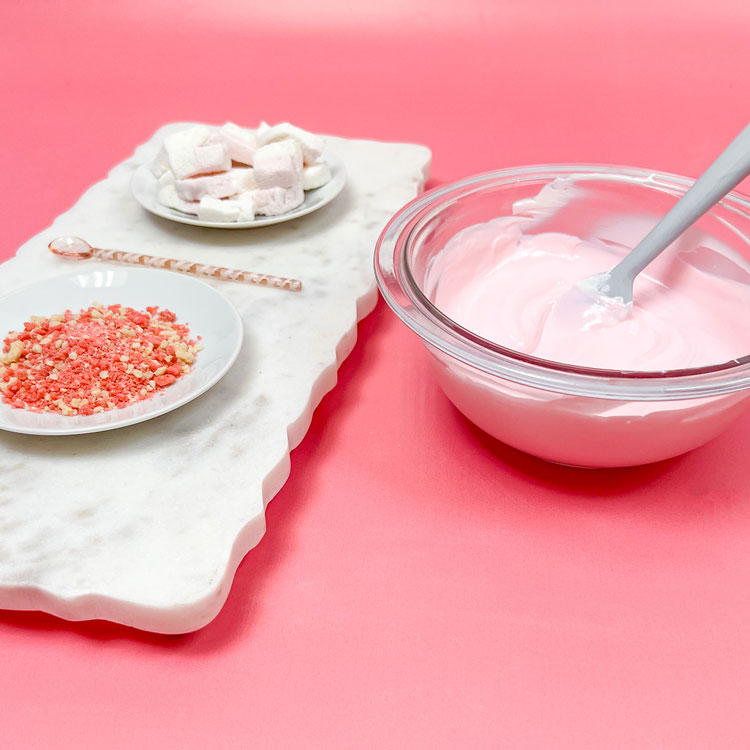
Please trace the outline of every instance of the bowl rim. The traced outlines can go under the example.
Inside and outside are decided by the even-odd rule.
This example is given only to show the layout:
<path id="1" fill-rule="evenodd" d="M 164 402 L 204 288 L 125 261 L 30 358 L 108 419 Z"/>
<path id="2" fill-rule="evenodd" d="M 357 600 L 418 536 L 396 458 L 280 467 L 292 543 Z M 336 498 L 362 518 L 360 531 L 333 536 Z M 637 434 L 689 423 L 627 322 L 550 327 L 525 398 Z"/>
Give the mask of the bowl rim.
<path id="1" fill-rule="evenodd" d="M 406 250 L 418 230 L 452 201 L 487 188 L 534 178 L 574 176 L 584 179 L 619 179 L 665 192 L 685 191 L 695 182 L 691 178 L 659 170 L 608 164 L 586 163 L 561 163 L 528 165 L 484 172 L 436 187 L 423 193 L 402 207 L 388 222 L 377 241 L 374 257 L 376 283 L 384 299 L 400 320 L 419 336 L 429 349 L 437 350 L 481 372 L 521 384 L 569 395 L 593 396 L 618 400 L 658 401 L 717 396 L 750 388 L 750 354 L 734 360 L 709 366 L 661 371 L 624 371 L 570 365 L 528 355 L 492 342 L 465 328 L 439 310 L 424 294 L 412 275 Z M 731 191 L 719 204 L 744 218 L 750 219 L 750 198 L 737 191 Z"/>

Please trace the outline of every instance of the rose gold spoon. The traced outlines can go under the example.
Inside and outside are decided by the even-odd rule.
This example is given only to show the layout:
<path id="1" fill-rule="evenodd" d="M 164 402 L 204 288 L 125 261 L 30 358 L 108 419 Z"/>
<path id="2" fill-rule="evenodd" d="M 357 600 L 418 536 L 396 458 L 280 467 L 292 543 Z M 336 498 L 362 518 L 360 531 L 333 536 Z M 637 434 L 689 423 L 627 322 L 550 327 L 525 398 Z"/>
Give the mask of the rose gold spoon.
<path id="1" fill-rule="evenodd" d="M 170 270 L 202 276 L 241 282 L 291 291 L 300 291 L 303 283 L 299 280 L 215 266 L 168 258 L 94 247 L 80 237 L 65 236 L 54 239 L 47 245 L 50 251 L 65 258 L 77 260 L 92 258 Z"/>

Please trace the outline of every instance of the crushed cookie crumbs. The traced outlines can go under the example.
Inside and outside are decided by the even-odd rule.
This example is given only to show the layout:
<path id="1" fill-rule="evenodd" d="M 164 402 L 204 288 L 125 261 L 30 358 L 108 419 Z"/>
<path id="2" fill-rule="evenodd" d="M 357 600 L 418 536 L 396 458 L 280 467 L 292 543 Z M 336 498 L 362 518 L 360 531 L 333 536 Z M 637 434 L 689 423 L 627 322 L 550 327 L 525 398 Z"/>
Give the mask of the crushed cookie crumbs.
<path id="1" fill-rule="evenodd" d="M 6 404 L 36 412 L 55 412 L 67 416 L 88 415 L 126 406 L 149 398 L 190 371 L 201 344 L 190 338 L 189 326 L 177 322 L 174 312 L 151 306 L 142 311 L 116 304 L 106 306 L 95 301 L 92 306 L 78 313 L 66 312 L 48 317 L 32 316 L 21 331 L 8 333 L 0 357 L 0 395 Z"/>

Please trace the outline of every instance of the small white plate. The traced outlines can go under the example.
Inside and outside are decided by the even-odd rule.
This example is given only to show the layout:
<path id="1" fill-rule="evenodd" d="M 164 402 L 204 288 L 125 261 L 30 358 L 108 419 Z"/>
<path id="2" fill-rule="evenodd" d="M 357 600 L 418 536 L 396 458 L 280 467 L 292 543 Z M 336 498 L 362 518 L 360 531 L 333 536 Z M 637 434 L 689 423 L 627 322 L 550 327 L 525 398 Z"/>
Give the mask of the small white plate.
<path id="1" fill-rule="evenodd" d="M 237 229 L 261 227 L 295 219 L 310 213 L 330 203 L 342 190 L 346 181 L 346 174 L 342 162 L 333 155 L 326 153 L 322 157 L 328 164 L 331 171 L 332 179 L 322 187 L 305 192 L 304 202 L 297 208 L 281 215 L 268 217 L 259 215 L 253 221 L 239 222 L 217 222 L 201 221 L 195 216 L 165 206 L 157 201 L 159 183 L 147 164 L 139 166 L 131 181 L 131 191 L 138 202 L 146 209 L 155 215 L 181 223 L 210 228 Z"/>
<path id="2" fill-rule="evenodd" d="M 241 319 L 233 305 L 211 286 L 195 279 L 172 272 L 150 269 L 107 269 L 68 274 L 44 280 L 0 298 L 0 342 L 10 331 L 19 330 L 31 315 L 49 316 L 69 309 L 74 312 L 87 308 L 96 301 L 106 304 L 118 303 L 137 309 L 155 305 L 175 313 L 178 321 L 189 326 L 191 338 L 201 337 L 202 350 L 197 355 L 192 371 L 150 398 L 121 409 L 115 409 L 87 416 L 65 416 L 54 413 L 38 413 L 16 408 L 0 401 L 0 430 L 37 435 L 73 435 L 103 431 L 130 425 L 156 417 L 184 405 L 210 388 L 229 370 L 240 350 L 243 336 Z"/>

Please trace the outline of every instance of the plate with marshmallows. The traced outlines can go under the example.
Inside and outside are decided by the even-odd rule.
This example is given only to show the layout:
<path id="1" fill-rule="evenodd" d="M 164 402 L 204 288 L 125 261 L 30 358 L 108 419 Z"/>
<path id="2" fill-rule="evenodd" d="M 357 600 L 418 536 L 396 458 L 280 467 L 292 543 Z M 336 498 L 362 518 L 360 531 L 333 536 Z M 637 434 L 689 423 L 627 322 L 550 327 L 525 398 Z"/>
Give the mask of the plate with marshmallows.
<path id="1" fill-rule="evenodd" d="M 332 201 L 344 187 L 346 176 L 342 163 L 333 155 L 326 152 L 324 139 L 288 123 L 271 126 L 264 122 L 254 131 L 231 123 L 220 126 L 196 125 L 167 136 L 152 163 L 140 165 L 130 183 L 133 195 L 144 208 L 157 215 L 177 222 L 205 227 L 226 228 L 252 228 L 291 220 L 312 212 Z"/>

